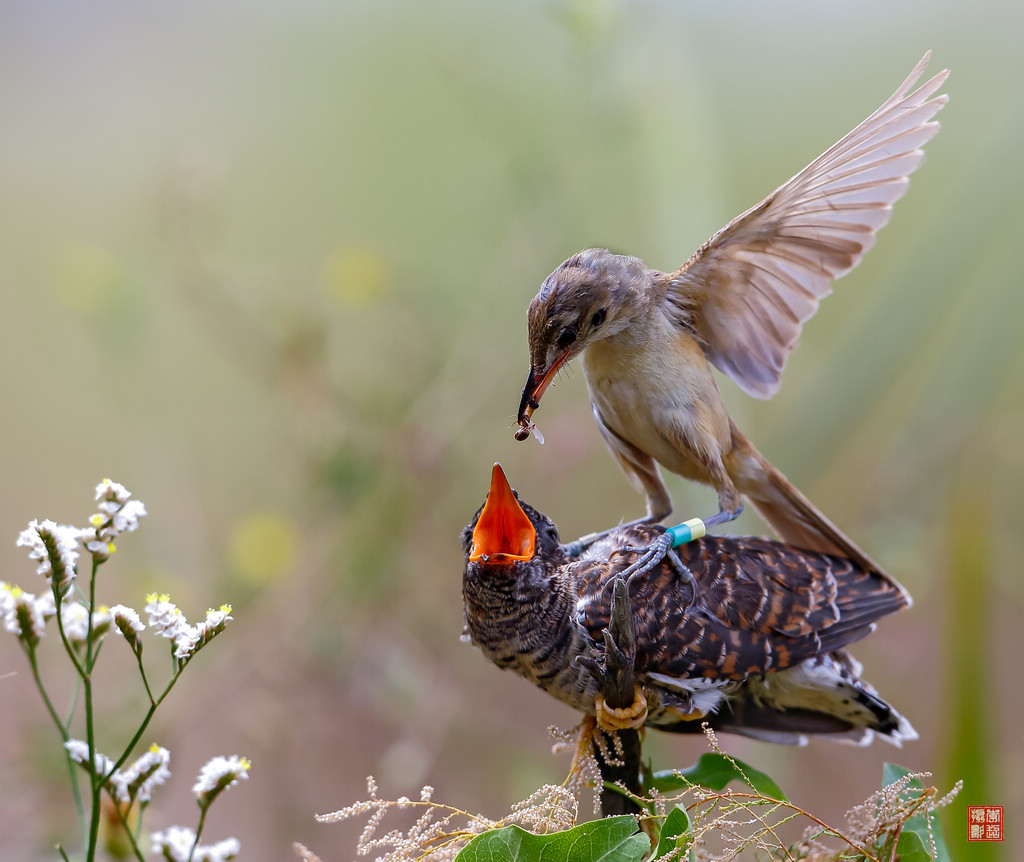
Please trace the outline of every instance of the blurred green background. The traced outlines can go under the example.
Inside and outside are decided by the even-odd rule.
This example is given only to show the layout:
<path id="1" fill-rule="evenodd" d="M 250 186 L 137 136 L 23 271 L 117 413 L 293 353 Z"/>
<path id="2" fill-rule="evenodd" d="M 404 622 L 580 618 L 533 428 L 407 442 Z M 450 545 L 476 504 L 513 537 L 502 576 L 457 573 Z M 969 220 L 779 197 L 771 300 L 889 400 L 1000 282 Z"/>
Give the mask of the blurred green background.
<path id="1" fill-rule="evenodd" d="M 213 807 L 207 838 L 240 837 L 247 860 L 285 860 L 298 839 L 329 859 L 351 858 L 360 825 L 315 826 L 311 816 L 362 799 L 371 772 L 391 797 L 433 784 L 438 799 L 496 816 L 543 781 L 561 781 L 569 760 L 549 754 L 548 725 L 573 726 L 575 714 L 462 644 L 460 532 L 484 497 L 492 461 L 500 460 L 524 498 L 554 517 L 567 539 L 642 513 L 643 504 L 604 449 L 591 418 L 582 374 L 564 374 L 536 416 L 548 443 L 515 443 L 511 428 L 527 366 L 524 311 L 544 276 L 578 248 L 603 244 L 667 270 L 877 108 L 930 47 L 933 72 L 951 67 L 941 130 L 876 246 L 807 327 L 776 399 L 758 404 L 722 382 L 736 422 L 820 507 L 912 590 L 917 604 L 854 649 L 869 679 L 917 726 L 922 739 L 899 751 L 816 742 L 797 750 L 729 738 L 729 749 L 774 776 L 793 799 L 833 822 L 877 786 L 885 759 L 933 772 L 940 789 L 968 782 L 945 825 L 954 843 L 966 837 L 965 803 L 1005 805 L 1008 836 L 1024 830 L 1024 758 L 1020 714 L 1024 445 L 1024 303 L 1021 280 L 1024 112 L 1019 45 L 1024 9 L 1013 3 L 706 3 L 540 0 L 501 4 L 469 2 L 34 2 L 0 3 L 0 398 L 3 404 L 0 578 L 37 591 L 33 567 L 13 541 L 33 516 L 80 524 L 93 510 L 91 487 L 105 475 L 125 483 L 151 512 L 102 573 L 101 601 L 142 607 L 146 591 L 166 590 L 190 617 L 231 601 L 238 622 L 192 666 L 147 736 L 170 748 L 175 780 L 155 798 L 148 825 L 195 824 L 192 777 L 214 753 L 250 756 L 253 777 Z M 72 841 L 71 801 L 48 722 L 15 642 L 0 639 L 0 827 L 6 858 L 49 859 L 54 840 Z M 136 679 L 113 643 L 105 655 L 109 739 L 142 710 Z M 656 767 L 684 766 L 697 758 L 702 742 L 648 735 Z M 680 517 L 713 511 L 713 493 L 671 479 Z M 735 530 L 764 530 L 750 513 Z M 974 844 L 961 858 L 995 858 Z"/>

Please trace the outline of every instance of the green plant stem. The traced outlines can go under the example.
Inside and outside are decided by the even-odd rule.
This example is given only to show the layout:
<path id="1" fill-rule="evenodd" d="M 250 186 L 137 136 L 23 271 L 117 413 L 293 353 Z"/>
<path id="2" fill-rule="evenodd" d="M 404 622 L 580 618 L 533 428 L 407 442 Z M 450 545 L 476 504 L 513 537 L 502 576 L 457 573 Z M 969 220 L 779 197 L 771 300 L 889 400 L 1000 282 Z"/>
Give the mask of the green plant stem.
<path id="1" fill-rule="evenodd" d="M 69 738 L 68 730 L 65 724 L 58 714 L 49 696 L 41 679 L 34 649 L 22 642 L 27 655 L 35 684 L 40 693 L 45 705 L 60 733 L 64 742 L 67 742 Z"/>
<path id="2" fill-rule="evenodd" d="M 188 857 L 188 862 L 192 862 L 193 856 L 197 847 L 203 830 L 205 825 L 205 821 L 209 807 L 209 802 L 205 806 L 200 802 L 201 812 L 200 819 L 196 831 L 195 838 Z"/>
<path id="3" fill-rule="evenodd" d="M 35 650 L 23 641 L 23 646 L 27 654 L 34 681 L 48 711 L 62 738 L 62 743 L 66 743 L 70 738 L 68 728 L 70 724 L 70 716 L 67 724 L 61 719 L 47 692 L 39 671 Z M 65 762 L 68 768 L 69 777 L 77 811 L 81 835 L 85 836 L 85 817 L 84 806 L 79 785 L 75 771 L 75 766 L 66 747 L 64 747 Z"/>
<path id="4" fill-rule="evenodd" d="M 141 644 L 137 644 L 135 649 L 133 650 L 136 656 L 137 663 L 147 696 L 150 701 L 151 705 L 154 704 L 154 699 L 142 659 L 142 653 Z"/>
<path id="5" fill-rule="evenodd" d="M 81 666 L 65 637 L 65 643 L 82 677 L 85 707 L 86 736 L 90 758 L 89 769 L 91 784 L 91 814 L 86 855 L 87 862 L 92 862 L 95 858 L 99 832 L 101 809 L 101 791 L 107 776 L 99 775 L 96 765 L 96 749 L 94 703 L 91 675 L 94 663 L 93 658 L 93 645 L 92 612 L 95 602 L 95 589 L 98 564 L 94 556 L 89 586 L 88 621 L 85 669 Z M 64 633 L 61 628 L 62 638 Z"/>
<path id="6" fill-rule="evenodd" d="M 93 699 L 91 677 L 87 675 L 83 678 L 83 689 L 85 697 L 86 731 L 90 762 L 88 771 L 90 776 L 91 790 L 91 811 L 86 858 L 87 862 L 92 862 L 95 857 L 100 821 L 100 797 L 105 777 L 98 774 L 96 767 L 96 746 L 95 741 Z"/>
<path id="7" fill-rule="evenodd" d="M 138 844 L 138 838 L 141 834 L 143 815 L 146 803 L 139 803 L 139 814 L 137 819 L 136 830 L 132 830 L 129 824 L 122 806 L 115 799 L 115 807 L 120 821 L 128 838 L 134 855 L 139 862 L 145 862 L 145 858 Z M 135 801 L 133 797 L 129 802 L 128 807 L 128 812 L 130 813 L 132 805 Z"/>
<path id="8" fill-rule="evenodd" d="M 145 732 L 157 709 L 170 692 L 181 674 L 183 668 L 178 670 L 158 699 L 154 701 L 150 695 L 151 705 L 138 729 L 125 749 L 113 766 L 113 770 L 119 769 L 125 763 Z M 147 683 L 147 692 L 150 690 Z"/>

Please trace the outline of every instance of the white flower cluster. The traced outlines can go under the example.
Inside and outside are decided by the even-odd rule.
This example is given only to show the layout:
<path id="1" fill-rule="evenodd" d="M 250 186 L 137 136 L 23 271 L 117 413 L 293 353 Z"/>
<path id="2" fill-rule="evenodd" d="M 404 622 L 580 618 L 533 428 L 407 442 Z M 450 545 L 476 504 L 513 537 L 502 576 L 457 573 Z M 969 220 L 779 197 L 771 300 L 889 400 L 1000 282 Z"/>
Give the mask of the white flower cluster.
<path id="1" fill-rule="evenodd" d="M 197 845 L 193 853 L 193 846 L 196 841 L 195 831 L 185 827 L 173 826 L 165 830 L 154 833 L 152 837 L 154 852 L 160 853 L 171 862 L 209 862 L 223 862 L 234 858 L 240 853 L 240 842 L 234 838 L 229 838 L 212 845 Z"/>
<path id="2" fill-rule="evenodd" d="M 80 740 L 72 739 L 65 742 L 65 747 L 68 751 L 71 758 L 76 762 L 85 765 L 89 755 L 89 747 L 87 742 Z M 96 750 L 93 760 L 93 771 L 98 775 L 105 775 L 113 769 L 114 763 L 110 758 Z"/>
<path id="3" fill-rule="evenodd" d="M 75 646 L 82 646 L 88 638 L 89 624 L 89 612 L 85 605 L 77 601 L 66 601 L 61 603 L 61 622 L 65 636 L 70 643 Z M 93 637 L 101 636 L 109 629 L 112 617 L 108 609 L 101 607 L 92 614 L 92 625 Z"/>
<path id="4" fill-rule="evenodd" d="M 198 845 L 193 848 L 196 843 L 196 832 L 185 827 L 173 826 L 152 836 L 154 852 L 160 853 L 170 862 L 221 862 L 236 857 L 240 851 L 240 842 L 234 838 L 229 838 L 212 845 Z M 204 765 L 193 788 L 200 806 L 205 810 L 222 791 L 247 778 L 251 763 L 246 758 L 237 756 L 226 757 L 216 756 Z"/>
<path id="5" fill-rule="evenodd" d="M 132 495 L 124 486 L 105 478 L 95 489 L 95 498 L 98 502 L 99 512 L 90 518 L 91 528 L 82 532 L 86 548 L 99 560 L 104 560 L 117 550 L 113 540 L 121 533 L 132 532 L 138 528 L 139 518 L 147 514 L 144 504 L 140 500 L 131 499 Z"/>
<path id="6" fill-rule="evenodd" d="M 170 751 L 153 743 L 147 751 L 126 768 L 118 770 L 113 770 L 114 763 L 109 757 L 97 751 L 94 758 L 94 770 L 97 775 L 106 776 L 105 787 L 113 799 L 123 806 L 129 806 L 135 801 L 146 802 L 150 800 L 153 788 L 166 782 L 171 776 L 169 768 Z M 81 740 L 71 739 L 65 745 L 72 759 L 81 764 L 86 764 L 88 757 L 88 744 Z"/>
<path id="7" fill-rule="evenodd" d="M 0 618 L 5 629 L 34 647 L 45 632 L 46 621 L 56 614 L 55 600 L 52 591 L 48 591 L 37 597 L 24 591 L 19 587 L 0 581 Z"/>
<path id="8" fill-rule="evenodd" d="M 205 620 L 194 625 L 189 624 L 184 614 L 170 600 L 169 594 L 154 594 L 147 595 L 147 603 L 145 610 L 149 615 L 149 626 L 162 636 L 173 641 L 175 648 L 174 656 L 180 660 L 189 658 L 197 650 L 225 628 L 228 621 L 233 619 L 230 615 L 232 609 L 230 605 L 222 605 L 218 610 L 208 609 Z"/>
<path id="9" fill-rule="evenodd" d="M 234 755 L 230 757 L 216 756 L 203 766 L 196 782 L 192 789 L 201 807 L 207 807 L 220 792 L 248 778 L 248 771 L 251 767 L 250 760 Z"/>
<path id="10" fill-rule="evenodd" d="M 109 609 L 114 625 L 114 630 L 121 635 L 134 647 L 138 640 L 137 634 L 145 630 L 145 626 L 135 609 L 119 604 Z"/>
<path id="11" fill-rule="evenodd" d="M 16 545 L 29 547 L 29 558 L 39 562 L 37 573 L 54 582 L 61 595 L 66 593 L 76 575 L 76 561 L 80 555 L 78 549 L 78 539 L 90 531 L 67 525 L 59 525 L 48 519 L 43 521 L 34 520 L 20 533 Z"/>
<path id="12" fill-rule="evenodd" d="M 49 580 L 60 597 L 68 593 L 77 574 L 76 564 L 80 555 L 79 542 L 83 542 L 96 561 L 106 560 L 116 549 L 113 540 L 119 533 L 137 530 L 139 518 L 147 513 L 142 501 L 131 499 L 131 493 L 121 485 L 105 478 L 96 488 L 95 496 L 101 510 L 90 519 L 91 526 L 84 528 L 58 524 L 51 520 L 34 520 L 18 535 L 17 546 L 29 547 L 29 558 L 38 562 L 37 573 Z"/>

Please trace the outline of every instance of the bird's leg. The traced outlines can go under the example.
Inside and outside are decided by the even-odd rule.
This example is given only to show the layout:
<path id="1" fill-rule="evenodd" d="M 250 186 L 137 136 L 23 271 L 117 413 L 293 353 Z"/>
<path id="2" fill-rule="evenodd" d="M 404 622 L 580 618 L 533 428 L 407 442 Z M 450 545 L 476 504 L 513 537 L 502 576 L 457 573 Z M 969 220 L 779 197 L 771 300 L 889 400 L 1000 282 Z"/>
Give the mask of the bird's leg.
<path id="1" fill-rule="evenodd" d="M 572 558 L 580 556 L 586 548 L 615 531 L 622 529 L 627 529 L 637 526 L 654 524 L 661 520 L 661 517 L 645 516 L 615 527 L 585 535 L 572 542 L 561 544 L 560 548 L 567 557 Z"/>
<path id="2" fill-rule="evenodd" d="M 640 553 L 640 557 L 620 573 L 628 584 L 637 577 L 646 573 L 665 559 L 683 580 L 692 587 L 694 599 L 696 595 L 696 581 L 690 569 L 683 564 L 673 549 L 704 536 L 709 528 L 736 519 L 742 511 L 744 505 L 740 502 L 735 509 L 719 512 L 707 519 L 693 518 L 673 527 L 668 528 L 650 544 L 644 547 L 628 547 L 616 550 L 613 554 L 626 553 Z"/>

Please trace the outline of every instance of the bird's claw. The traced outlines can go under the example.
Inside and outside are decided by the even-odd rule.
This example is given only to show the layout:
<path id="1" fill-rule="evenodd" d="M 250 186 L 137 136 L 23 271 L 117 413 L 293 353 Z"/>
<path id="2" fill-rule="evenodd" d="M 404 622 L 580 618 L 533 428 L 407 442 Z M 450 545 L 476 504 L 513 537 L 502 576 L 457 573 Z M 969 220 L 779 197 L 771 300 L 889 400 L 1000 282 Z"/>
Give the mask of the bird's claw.
<path id="1" fill-rule="evenodd" d="M 634 691 L 634 701 L 630 706 L 622 708 L 616 708 L 608 706 L 602 693 L 596 692 L 594 701 L 597 725 L 606 732 L 615 732 L 620 730 L 640 728 L 648 716 L 648 706 L 646 698 L 640 686 L 635 684 Z"/>
<path id="2" fill-rule="evenodd" d="M 720 525 L 735 520 L 743 513 L 744 506 L 741 500 L 735 509 L 722 509 L 714 515 L 707 519 L 704 519 L 704 523 L 707 528 Z"/>
<path id="3" fill-rule="evenodd" d="M 616 550 L 613 554 L 632 553 L 638 553 L 642 555 L 618 575 L 626 580 L 627 586 L 637 577 L 649 571 L 665 559 L 686 582 L 694 584 L 694 575 L 679 559 L 672 549 L 672 538 L 667 534 L 661 534 L 649 545 L 642 547 L 627 547 Z"/>

